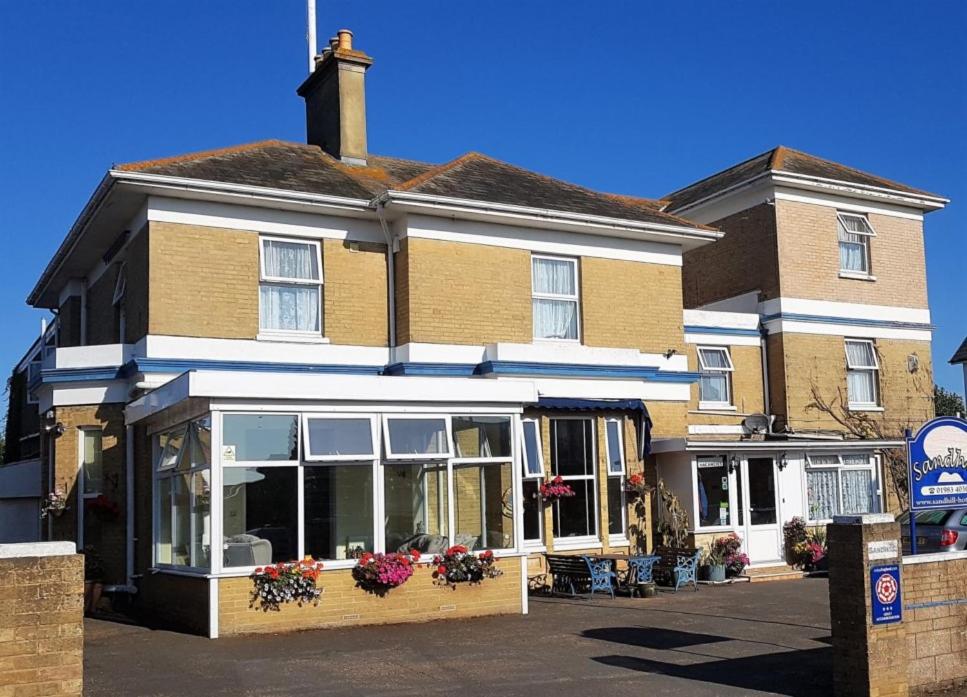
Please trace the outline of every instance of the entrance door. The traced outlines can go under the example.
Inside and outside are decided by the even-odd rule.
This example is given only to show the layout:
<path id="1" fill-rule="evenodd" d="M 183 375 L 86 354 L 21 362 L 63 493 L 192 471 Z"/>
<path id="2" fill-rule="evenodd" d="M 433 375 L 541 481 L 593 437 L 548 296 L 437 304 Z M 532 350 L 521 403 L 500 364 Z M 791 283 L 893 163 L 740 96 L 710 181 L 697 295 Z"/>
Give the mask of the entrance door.
<path id="1" fill-rule="evenodd" d="M 773 457 L 749 457 L 742 469 L 740 497 L 744 499 L 740 504 L 742 513 L 741 520 L 745 527 L 744 546 L 752 564 L 768 563 L 782 560 L 776 469 Z"/>

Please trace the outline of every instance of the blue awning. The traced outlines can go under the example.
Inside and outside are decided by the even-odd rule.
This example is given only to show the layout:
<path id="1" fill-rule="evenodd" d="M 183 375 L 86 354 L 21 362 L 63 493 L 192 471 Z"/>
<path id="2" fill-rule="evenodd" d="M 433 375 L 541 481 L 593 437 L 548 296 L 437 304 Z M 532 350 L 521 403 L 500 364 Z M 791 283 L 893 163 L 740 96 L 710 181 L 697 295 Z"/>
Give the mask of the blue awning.
<path id="1" fill-rule="evenodd" d="M 622 410 L 636 412 L 639 416 L 638 427 L 640 454 L 642 458 L 650 453 L 652 422 L 647 407 L 641 399 L 589 399 L 567 398 L 554 398 L 540 397 L 536 407 L 551 410 L 578 411 L 607 411 Z"/>

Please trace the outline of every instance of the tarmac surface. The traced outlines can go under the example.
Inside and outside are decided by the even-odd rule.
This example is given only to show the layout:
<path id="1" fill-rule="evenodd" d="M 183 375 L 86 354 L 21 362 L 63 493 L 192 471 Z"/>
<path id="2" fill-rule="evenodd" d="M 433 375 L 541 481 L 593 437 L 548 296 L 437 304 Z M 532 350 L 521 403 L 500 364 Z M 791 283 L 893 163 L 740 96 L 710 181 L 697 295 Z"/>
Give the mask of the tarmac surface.
<path id="1" fill-rule="evenodd" d="M 828 583 L 822 579 L 812 578 L 794 581 L 737 584 L 664 593 L 653 599 L 609 598 L 580 599 L 531 597 L 530 614 L 425 623 L 311 631 L 227 638 L 216 640 L 90 619 L 86 620 L 85 694 L 89 696 L 302 695 L 404 696 L 409 695 L 515 695 L 567 697 L 686 695 L 693 697 L 744 695 L 826 696 L 832 694 Z"/>

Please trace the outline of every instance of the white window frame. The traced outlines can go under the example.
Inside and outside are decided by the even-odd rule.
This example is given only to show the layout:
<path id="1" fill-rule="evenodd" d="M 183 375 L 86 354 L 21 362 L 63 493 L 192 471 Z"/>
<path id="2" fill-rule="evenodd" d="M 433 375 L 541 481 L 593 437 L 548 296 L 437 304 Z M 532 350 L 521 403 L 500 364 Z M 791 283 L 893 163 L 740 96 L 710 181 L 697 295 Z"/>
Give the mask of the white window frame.
<path id="1" fill-rule="evenodd" d="M 625 480 L 627 469 L 625 454 L 625 447 L 623 430 L 624 418 L 611 417 L 605 419 L 604 435 L 607 471 L 607 479 L 605 486 L 609 486 L 612 481 L 616 481 L 620 492 L 620 511 L 622 532 L 618 534 L 611 534 L 609 521 L 609 547 L 628 545 L 629 541 L 627 537 L 628 524 L 627 511 L 627 495 L 625 491 Z M 616 428 L 617 446 L 619 453 L 620 470 L 612 469 L 612 460 L 611 445 L 609 437 L 609 431 L 612 425 Z M 611 512 L 609 500 L 609 513 Z"/>
<path id="2" fill-rule="evenodd" d="M 122 262 L 119 266 L 118 273 L 112 298 L 112 304 L 116 306 L 120 305 L 124 299 L 126 291 L 126 263 Z"/>
<path id="3" fill-rule="evenodd" d="M 475 463 L 502 463 L 511 461 L 514 447 L 513 441 L 514 425 L 514 420 L 512 416 L 508 414 L 475 414 L 457 413 L 455 412 L 449 415 L 450 425 L 451 446 L 452 452 L 451 458 L 456 464 Z M 455 435 L 453 432 L 453 422 L 454 418 L 461 419 L 488 418 L 493 419 L 505 419 L 509 422 L 510 455 L 504 456 L 483 456 L 475 457 L 458 455 L 457 445 Z"/>
<path id="4" fill-rule="evenodd" d="M 292 466 L 300 463 L 300 456 L 302 452 L 302 434 L 300 413 L 291 411 L 277 412 L 264 411 L 260 412 L 246 411 L 228 411 L 221 414 L 222 424 L 220 431 L 221 435 L 219 447 L 219 459 L 223 466 L 258 467 Z M 241 460 L 237 459 L 229 460 L 224 460 L 224 418 L 234 416 L 282 416 L 293 417 L 296 422 L 296 459 L 284 460 Z"/>
<path id="5" fill-rule="evenodd" d="M 304 461 L 316 463 L 335 462 L 367 462 L 377 458 L 379 454 L 378 421 L 375 414 L 357 413 L 303 413 L 301 421 L 302 433 L 301 442 Z M 369 420 L 370 426 L 370 436 L 371 452 L 360 454 L 332 455 L 311 455 L 311 441 L 309 425 L 310 420 L 351 420 Z"/>
<path id="6" fill-rule="evenodd" d="M 717 346 L 703 345 L 696 348 L 700 373 L 711 374 L 724 374 L 726 381 L 726 387 L 727 397 L 725 401 L 711 401 L 702 399 L 700 379 L 698 384 L 699 396 L 699 409 L 708 409 L 712 410 L 733 407 L 733 386 L 732 374 L 734 370 L 734 365 L 731 358 L 729 347 L 725 346 Z M 726 357 L 727 368 L 710 367 L 706 365 L 702 351 L 712 351 L 721 353 Z"/>
<path id="7" fill-rule="evenodd" d="M 858 339 L 846 338 L 844 342 L 844 351 L 846 359 L 847 375 L 851 372 L 863 372 L 870 373 L 872 378 L 873 401 L 868 403 L 854 402 L 849 392 L 848 377 L 847 380 L 847 390 L 848 408 L 853 409 L 879 408 L 880 404 L 879 371 L 880 367 L 875 342 L 869 339 Z M 852 364 L 847 347 L 850 343 L 857 344 L 867 344 L 870 348 L 873 359 L 873 364 L 868 366 Z"/>
<path id="8" fill-rule="evenodd" d="M 522 418 L 520 421 L 520 436 L 523 470 L 522 475 L 524 479 L 535 479 L 542 480 L 545 476 L 543 451 L 540 427 L 540 420 L 535 418 Z M 538 463 L 530 463 L 527 450 L 527 438 L 525 425 L 532 424 L 535 430 L 537 457 Z M 531 465 L 537 464 L 537 470 L 532 472 Z"/>
<path id="9" fill-rule="evenodd" d="M 879 512 L 883 510 L 882 485 L 882 480 L 876 456 L 866 453 L 855 453 L 866 456 L 868 463 L 855 465 L 845 464 L 841 453 L 822 453 L 810 454 L 806 453 L 806 466 L 803 470 L 802 479 L 802 489 L 804 493 L 805 517 L 808 524 L 820 524 L 832 522 L 832 518 L 813 518 L 809 499 L 808 486 L 808 472 L 826 471 L 835 473 L 837 490 L 836 509 L 834 515 L 841 514 L 843 510 L 843 496 L 842 475 L 843 471 L 866 471 L 870 472 L 873 501 L 873 505 Z M 816 456 L 821 457 L 836 457 L 837 463 L 813 462 Z"/>
<path id="10" fill-rule="evenodd" d="M 539 299 L 574 302 L 575 306 L 576 337 L 574 339 L 549 337 L 539 337 L 532 331 L 534 341 L 559 342 L 573 344 L 582 342 L 582 332 L 580 290 L 580 279 L 577 258 L 544 254 L 531 254 L 532 305 L 532 318 L 534 310 L 534 301 Z M 567 262 L 572 265 L 575 291 L 574 295 L 564 295 L 548 293 L 540 293 L 535 290 L 534 259 L 543 259 Z"/>
<path id="11" fill-rule="evenodd" d="M 382 428 L 384 440 L 385 459 L 393 461 L 406 460 L 442 460 L 454 458 L 454 452 L 452 438 L 452 422 L 450 414 L 429 413 L 427 414 L 384 414 L 382 420 Z M 446 452 L 432 453 L 393 453 L 389 427 L 390 420 L 426 420 L 427 419 L 444 421 L 444 430 L 447 448 Z"/>
<path id="12" fill-rule="evenodd" d="M 623 423 L 623 419 L 615 418 L 607 418 L 605 421 L 605 446 L 607 461 L 608 477 L 623 477 L 626 473 L 626 466 L 624 454 L 624 447 L 622 429 Z M 612 424 L 615 426 L 617 438 L 617 445 L 619 452 L 620 467 L 617 471 L 612 468 L 613 460 L 611 450 L 611 445 L 609 435 L 609 429 Z"/>
<path id="13" fill-rule="evenodd" d="M 259 235 L 259 244 L 260 290 L 263 285 L 277 286 L 281 285 L 305 287 L 318 287 L 318 307 L 319 329 L 307 331 L 266 329 L 262 327 L 262 310 L 261 289 L 259 293 L 259 334 L 271 337 L 324 337 L 324 302 L 323 297 L 324 277 L 321 248 L 321 241 L 313 239 L 280 237 L 268 235 Z M 312 280 L 284 277 L 271 276 L 266 273 L 264 248 L 267 241 L 300 244 L 314 248 L 319 274 L 318 280 Z"/>
<path id="14" fill-rule="evenodd" d="M 582 549 L 596 548 L 601 546 L 600 494 L 598 462 L 597 425 L 597 418 L 593 416 L 554 416 L 549 418 L 549 430 L 551 453 L 554 454 L 554 421 L 585 421 L 591 423 L 592 431 L 590 438 L 591 447 L 590 462 L 592 470 L 591 474 L 579 475 L 557 475 L 554 471 L 554 457 L 551 458 L 551 476 L 561 476 L 565 484 L 571 481 L 586 481 L 592 481 L 593 513 L 592 519 L 594 526 L 594 533 L 582 536 L 570 536 L 560 537 L 554 536 L 554 518 L 559 515 L 558 510 L 559 503 L 555 502 L 552 517 L 551 533 L 555 550 Z"/>
<path id="15" fill-rule="evenodd" d="M 861 237 L 864 251 L 864 262 L 865 270 L 844 269 L 840 262 L 840 275 L 851 277 L 870 278 L 872 273 L 870 244 L 871 240 L 876 234 L 869 221 L 865 215 L 838 211 L 837 215 L 838 227 L 837 232 L 838 248 L 843 244 L 856 244 L 842 240 L 844 234 L 857 235 Z M 863 233 L 850 230 L 846 225 L 846 219 L 860 220 L 866 229 Z"/>

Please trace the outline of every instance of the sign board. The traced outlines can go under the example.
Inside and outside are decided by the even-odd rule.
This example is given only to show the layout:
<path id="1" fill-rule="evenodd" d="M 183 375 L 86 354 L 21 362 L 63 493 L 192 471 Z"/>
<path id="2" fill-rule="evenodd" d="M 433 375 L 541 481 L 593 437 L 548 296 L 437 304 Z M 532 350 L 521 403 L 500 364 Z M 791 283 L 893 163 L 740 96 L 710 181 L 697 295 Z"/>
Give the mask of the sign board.
<path id="1" fill-rule="evenodd" d="M 868 559 L 871 561 L 893 559 L 898 559 L 900 555 L 899 550 L 899 544 L 898 540 L 888 540 L 884 541 L 869 542 L 868 545 Z"/>
<path id="2" fill-rule="evenodd" d="M 870 577 L 872 600 L 872 624 L 876 625 L 900 622 L 902 618 L 902 603 L 899 565 L 890 565 L 888 566 L 878 566 L 871 568 Z"/>
<path id="3" fill-rule="evenodd" d="M 907 440 L 909 484 L 912 510 L 967 506 L 967 421 L 953 417 L 938 417 L 926 423 L 915 436 Z"/>

